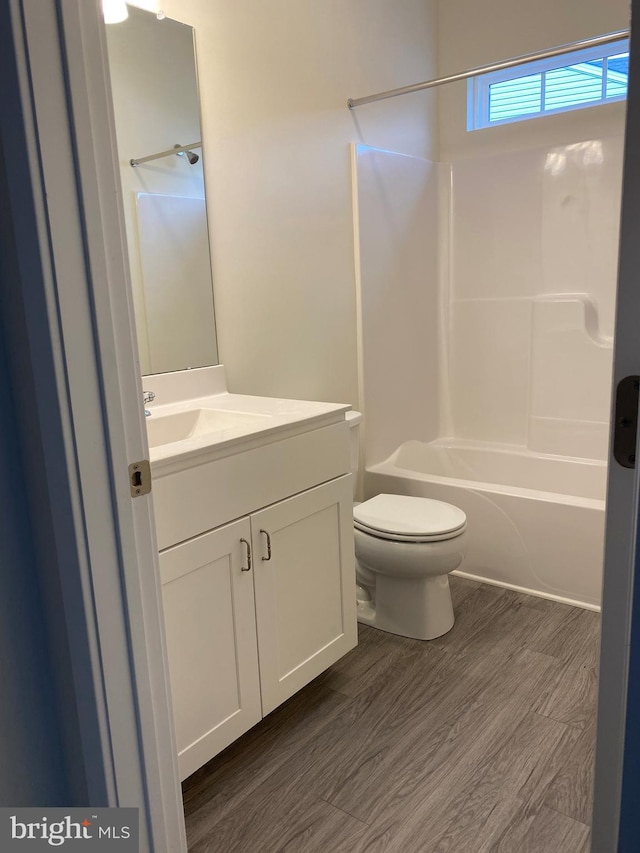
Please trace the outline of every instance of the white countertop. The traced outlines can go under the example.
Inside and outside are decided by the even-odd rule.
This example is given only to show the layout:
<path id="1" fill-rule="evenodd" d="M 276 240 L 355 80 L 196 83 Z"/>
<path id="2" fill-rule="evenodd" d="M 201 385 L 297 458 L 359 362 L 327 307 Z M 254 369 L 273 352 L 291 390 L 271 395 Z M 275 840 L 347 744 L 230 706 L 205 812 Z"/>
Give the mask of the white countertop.
<path id="1" fill-rule="evenodd" d="M 155 473 L 176 470 L 176 463 L 185 467 L 264 443 L 342 421 L 351 405 L 242 395 L 225 392 L 162 405 L 152 404 L 146 406 L 151 413 L 146 421 L 198 410 L 230 413 L 229 424 L 206 433 L 150 447 L 150 460 Z M 232 413 L 239 413 L 239 423 L 233 424 Z M 250 416 L 249 421 L 242 419 L 242 415 Z"/>

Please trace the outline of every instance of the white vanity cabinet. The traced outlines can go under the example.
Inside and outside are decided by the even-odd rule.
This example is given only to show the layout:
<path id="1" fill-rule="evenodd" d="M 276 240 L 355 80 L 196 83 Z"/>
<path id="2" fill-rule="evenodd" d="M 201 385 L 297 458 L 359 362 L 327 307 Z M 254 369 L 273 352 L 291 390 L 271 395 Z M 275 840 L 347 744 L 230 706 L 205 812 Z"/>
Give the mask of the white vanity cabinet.
<path id="1" fill-rule="evenodd" d="M 262 716 L 256 634 L 254 593 L 252 573 L 241 569 L 247 566 L 247 551 L 242 539 L 250 541 L 250 524 L 248 519 L 242 519 L 160 553 L 160 560 L 166 637 L 173 709 L 181 779 L 185 778 L 260 720 Z"/>
<path id="2" fill-rule="evenodd" d="M 201 529 L 205 518 L 219 519 L 242 505 L 248 510 L 243 516 L 161 550 L 160 563 L 169 665 L 181 779 L 185 778 L 355 646 L 357 641 L 351 482 L 345 427 L 342 423 L 256 449 L 257 470 L 270 475 L 253 491 L 235 480 L 225 490 L 215 475 L 221 468 L 211 467 L 212 487 L 207 491 L 200 484 L 205 466 L 191 467 L 192 478 L 172 475 L 154 481 L 159 540 L 164 541 L 160 524 L 169 502 L 176 509 L 176 489 L 183 506 L 180 537 L 192 532 L 195 516 Z M 320 452 L 282 472 L 277 468 L 288 448 L 295 452 L 301 440 Z M 238 453 L 238 475 L 246 475 L 246 454 Z M 320 470 L 332 479 L 309 488 Z M 197 509 L 191 512 L 194 491 L 200 498 Z M 256 493 L 263 507 L 251 505 Z"/>
<path id="3" fill-rule="evenodd" d="M 345 476 L 279 503 L 251 516 L 257 631 L 263 716 L 267 714 L 340 658 L 356 644 L 355 594 L 351 476 Z"/>

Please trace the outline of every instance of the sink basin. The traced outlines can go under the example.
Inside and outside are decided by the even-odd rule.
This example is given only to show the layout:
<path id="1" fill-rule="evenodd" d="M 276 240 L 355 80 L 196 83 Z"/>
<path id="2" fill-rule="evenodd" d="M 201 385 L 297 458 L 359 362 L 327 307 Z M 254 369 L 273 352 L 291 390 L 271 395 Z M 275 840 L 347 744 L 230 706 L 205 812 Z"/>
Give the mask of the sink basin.
<path id="1" fill-rule="evenodd" d="M 269 414 L 240 412 L 225 410 L 199 408 L 168 415 L 152 415 L 146 419 L 147 434 L 150 448 L 229 430 L 245 430 L 260 427 L 265 420 L 271 418 Z"/>

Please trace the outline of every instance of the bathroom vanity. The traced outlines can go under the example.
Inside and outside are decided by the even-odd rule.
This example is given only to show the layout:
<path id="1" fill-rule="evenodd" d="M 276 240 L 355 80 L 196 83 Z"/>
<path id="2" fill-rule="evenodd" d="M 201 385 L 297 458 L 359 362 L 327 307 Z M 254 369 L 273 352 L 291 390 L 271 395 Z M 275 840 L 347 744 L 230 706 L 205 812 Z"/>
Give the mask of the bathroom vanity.
<path id="1" fill-rule="evenodd" d="M 156 386 L 158 404 L 149 407 L 148 427 L 169 666 L 181 779 L 184 779 L 357 644 L 349 432 L 344 413 L 348 406 L 228 394 L 219 383 L 211 394 L 164 404 Z M 188 373 L 222 377 L 222 367 Z M 149 385 L 171 380 L 170 376 L 144 380 Z"/>
<path id="2" fill-rule="evenodd" d="M 192 27 L 131 7 L 127 21 L 107 31 L 131 279 L 141 368 L 145 391 L 155 393 L 147 419 L 170 679 L 181 777 L 185 778 L 356 645 L 355 584 L 349 430 L 344 415 L 349 406 L 244 396 L 227 393 L 223 367 L 217 364 L 216 329 L 205 200 L 202 139 Z"/>

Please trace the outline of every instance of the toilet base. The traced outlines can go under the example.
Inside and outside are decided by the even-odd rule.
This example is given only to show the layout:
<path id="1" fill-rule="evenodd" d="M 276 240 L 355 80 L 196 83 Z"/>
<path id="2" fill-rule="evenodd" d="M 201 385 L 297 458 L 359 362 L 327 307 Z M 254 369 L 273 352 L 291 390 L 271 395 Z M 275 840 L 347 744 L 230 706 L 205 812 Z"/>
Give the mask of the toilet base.
<path id="1" fill-rule="evenodd" d="M 454 626 L 454 616 L 447 574 L 420 578 L 407 578 L 389 577 L 378 573 L 376 581 L 375 603 L 358 600 L 357 616 L 358 622 L 398 635 L 421 640 L 432 640 L 448 632 Z"/>

